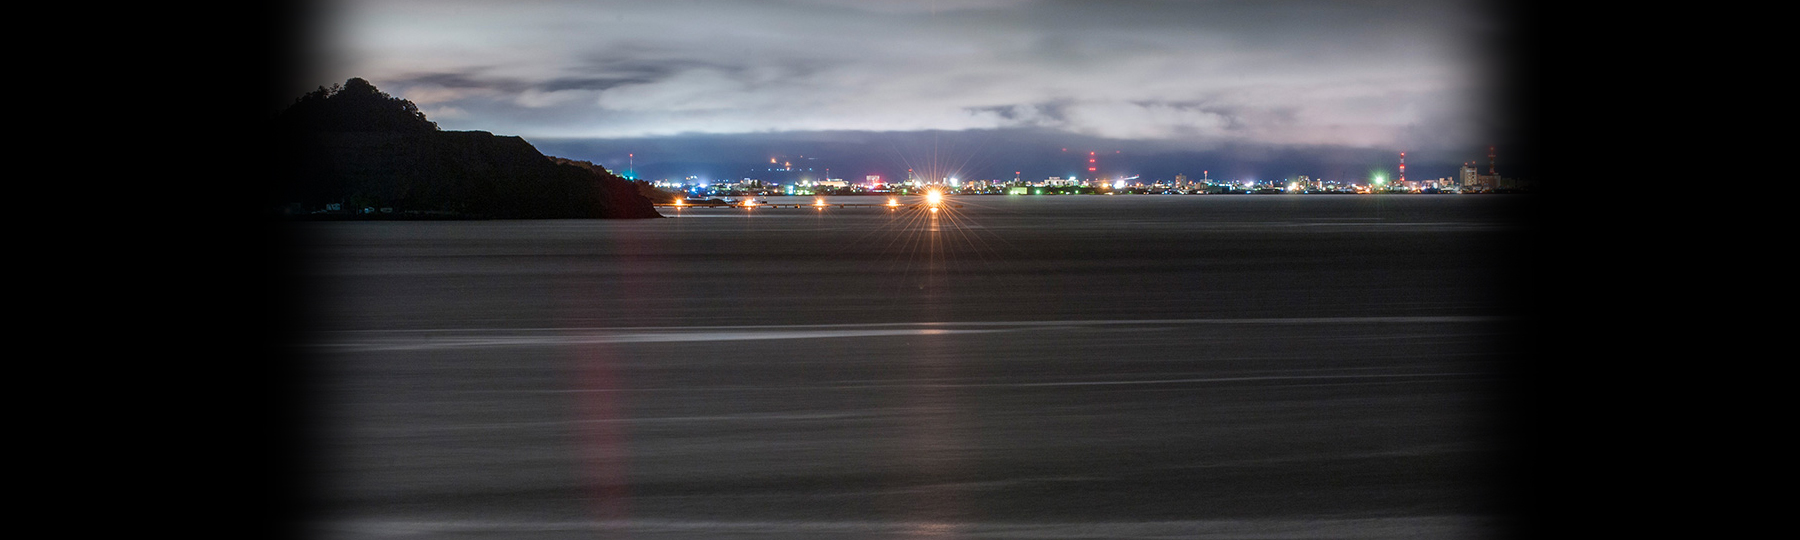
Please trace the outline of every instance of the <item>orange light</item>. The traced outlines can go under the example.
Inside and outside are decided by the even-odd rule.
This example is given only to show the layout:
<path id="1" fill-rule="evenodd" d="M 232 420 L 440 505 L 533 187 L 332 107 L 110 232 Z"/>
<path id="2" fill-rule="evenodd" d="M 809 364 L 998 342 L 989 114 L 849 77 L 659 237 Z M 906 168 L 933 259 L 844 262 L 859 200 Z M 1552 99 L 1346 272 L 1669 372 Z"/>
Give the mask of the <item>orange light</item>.
<path id="1" fill-rule="evenodd" d="M 941 192 L 937 190 L 929 190 L 926 196 L 928 204 L 934 206 L 933 211 L 936 211 L 935 206 L 939 205 L 942 201 L 943 196 Z"/>

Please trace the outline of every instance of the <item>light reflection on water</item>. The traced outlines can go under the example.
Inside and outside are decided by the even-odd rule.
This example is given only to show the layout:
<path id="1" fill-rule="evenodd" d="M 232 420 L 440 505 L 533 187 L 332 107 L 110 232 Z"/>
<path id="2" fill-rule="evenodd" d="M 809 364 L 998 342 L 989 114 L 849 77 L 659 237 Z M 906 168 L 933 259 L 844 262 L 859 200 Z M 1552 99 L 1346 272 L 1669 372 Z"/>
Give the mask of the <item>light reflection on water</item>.
<path id="1" fill-rule="evenodd" d="M 538 527 L 581 532 L 626 530 L 647 537 L 954 537 L 987 533 L 1037 537 L 1295 534 L 1337 537 L 1476 536 L 1488 511 L 1476 465 L 1492 453 L 1494 436 L 1482 429 L 1505 373 L 1505 259 L 1483 244 L 1517 225 L 1480 198 L 1394 198 L 1378 206 L 1356 197 L 1299 199 L 1189 197 L 953 197 L 936 213 L 916 208 L 689 209 L 669 220 L 318 224 L 329 318 L 315 348 L 332 373 L 319 396 L 331 405 L 333 501 L 345 510 L 337 524 L 370 523 L 479 537 L 551 536 Z"/>

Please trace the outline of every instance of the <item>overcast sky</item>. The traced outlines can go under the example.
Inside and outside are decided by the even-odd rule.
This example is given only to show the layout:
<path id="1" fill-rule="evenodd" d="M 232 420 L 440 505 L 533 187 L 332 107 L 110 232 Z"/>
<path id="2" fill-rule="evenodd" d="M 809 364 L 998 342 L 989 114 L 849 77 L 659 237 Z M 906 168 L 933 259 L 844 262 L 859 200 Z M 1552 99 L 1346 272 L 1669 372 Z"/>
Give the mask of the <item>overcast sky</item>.
<path id="1" fill-rule="evenodd" d="M 703 174 L 733 175 L 717 168 L 741 161 L 813 153 L 856 175 L 893 165 L 864 163 L 880 154 L 908 164 L 943 159 L 1010 170 L 1041 165 L 1009 162 L 1075 144 L 1075 150 L 1113 150 L 1117 172 L 1156 173 L 1184 159 L 1243 169 L 1247 175 L 1309 174 L 1324 177 L 1408 151 L 1409 172 L 1487 157 L 1476 154 L 1507 128 L 1507 112 L 1498 107 L 1495 49 L 1511 22 L 1488 3 L 1459 0 L 1276 1 L 802 0 L 664 0 L 653 2 L 549 0 L 358 0 L 322 4 L 314 87 L 361 76 L 389 94 L 411 100 L 443 128 L 522 136 L 550 154 L 614 165 L 619 154 L 641 148 L 639 167 L 679 176 L 677 161 Z M 929 141 L 936 157 L 916 154 Z"/>

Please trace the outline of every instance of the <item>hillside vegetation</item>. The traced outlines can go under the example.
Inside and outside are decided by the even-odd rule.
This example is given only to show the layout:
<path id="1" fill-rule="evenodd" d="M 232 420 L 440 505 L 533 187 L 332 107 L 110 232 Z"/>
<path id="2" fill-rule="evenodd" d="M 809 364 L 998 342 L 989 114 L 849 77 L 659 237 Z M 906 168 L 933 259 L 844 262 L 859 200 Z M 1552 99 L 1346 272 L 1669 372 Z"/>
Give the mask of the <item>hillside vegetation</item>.
<path id="1" fill-rule="evenodd" d="M 382 217 L 444 217 L 505 219 L 586 218 L 643 218 L 660 216 L 633 183 L 597 167 L 583 167 L 544 155 L 524 139 L 478 131 L 442 131 L 409 101 L 389 96 L 362 79 L 350 79 L 344 85 L 322 88 L 299 98 L 274 120 L 278 183 L 269 204 L 287 216 Z"/>

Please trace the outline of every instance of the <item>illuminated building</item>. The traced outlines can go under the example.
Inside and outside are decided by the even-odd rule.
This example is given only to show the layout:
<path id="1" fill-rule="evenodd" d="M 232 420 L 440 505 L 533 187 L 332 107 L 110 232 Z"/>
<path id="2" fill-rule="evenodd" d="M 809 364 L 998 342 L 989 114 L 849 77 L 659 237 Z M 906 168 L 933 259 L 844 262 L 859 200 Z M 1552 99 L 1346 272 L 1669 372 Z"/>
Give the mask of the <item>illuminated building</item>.
<path id="1" fill-rule="evenodd" d="M 1517 180 L 1504 178 L 1497 174 L 1496 161 L 1497 155 L 1494 147 L 1489 147 L 1489 161 L 1487 174 L 1479 174 L 1475 161 L 1467 162 L 1461 167 L 1458 178 L 1459 184 L 1464 191 L 1482 192 L 1510 188 L 1516 188 Z"/>
<path id="2" fill-rule="evenodd" d="M 1478 188 L 1483 185 L 1472 161 L 1464 164 L 1459 170 L 1458 181 L 1458 185 L 1466 189 Z"/>

